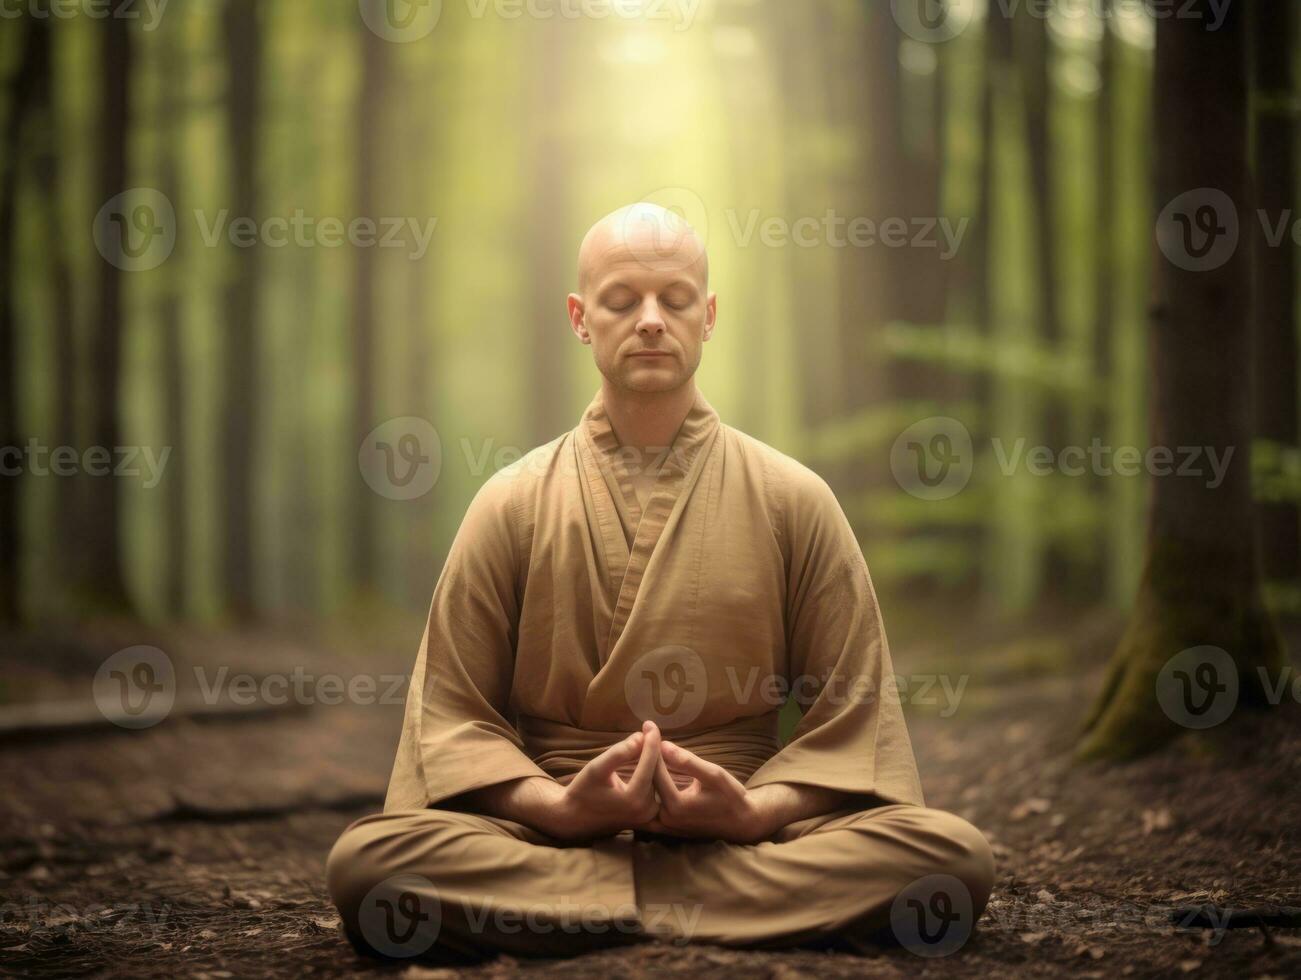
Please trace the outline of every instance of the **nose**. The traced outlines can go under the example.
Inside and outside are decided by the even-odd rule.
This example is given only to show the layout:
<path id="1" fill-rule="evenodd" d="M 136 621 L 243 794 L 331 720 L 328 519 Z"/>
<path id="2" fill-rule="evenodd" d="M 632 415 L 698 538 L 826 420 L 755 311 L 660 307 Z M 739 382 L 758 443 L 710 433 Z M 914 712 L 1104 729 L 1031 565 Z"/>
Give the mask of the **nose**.
<path id="1" fill-rule="evenodd" d="M 658 337 L 664 333 L 666 326 L 657 301 L 654 296 L 648 296 L 642 305 L 636 326 L 637 333 L 645 337 Z"/>

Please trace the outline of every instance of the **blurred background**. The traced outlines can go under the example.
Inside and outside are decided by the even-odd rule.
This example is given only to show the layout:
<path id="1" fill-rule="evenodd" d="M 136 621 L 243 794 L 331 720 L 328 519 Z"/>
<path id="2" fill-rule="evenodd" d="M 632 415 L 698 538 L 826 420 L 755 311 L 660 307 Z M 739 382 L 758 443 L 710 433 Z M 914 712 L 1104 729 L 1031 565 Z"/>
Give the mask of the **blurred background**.
<path id="1" fill-rule="evenodd" d="M 4 195 L 7 445 L 54 447 L 133 446 L 136 476 L 38 475 L 39 461 L 5 480 L 7 518 L 19 527 L 3 607 L 29 623 L 123 611 L 147 621 L 320 618 L 375 600 L 422 613 L 448 543 L 475 488 L 494 470 L 573 425 L 599 384 L 589 351 L 571 338 L 564 310 L 582 232 L 613 207 L 643 198 L 680 210 L 707 239 L 721 316 L 698 379 L 723 419 L 817 468 L 836 488 L 883 592 L 964 601 L 997 616 L 1024 617 L 1047 601 L 1125 608 L 1141 574 L 1144 476 L 1004 474 L 989 439 L 1002 434 L 1002 446 L 1145 446 L 1146 320 L 1152 245 L 1153 15 L 1138 3 L 1067 2 L 988 18 L 980 0 L 953 3 L 939 29 L 887 2 L 764 3 L 730 0 L 548 4 L 450 2 L 317 5 L 247 0 L 137 4 L 138 18 L 43 15 L 36 1 L 4 21 L 5 98 Z M 976 441 L 969 486 L 942 502 L 907 493 L 891 475 L 891 446 L 910 424 L 935 415 L 959 419 Z M 367 434 L 392 418 L 427 421 L 438 438 L 437 476 L 422 496 L 397 500 L 368 486 L 357 456 Z"/>

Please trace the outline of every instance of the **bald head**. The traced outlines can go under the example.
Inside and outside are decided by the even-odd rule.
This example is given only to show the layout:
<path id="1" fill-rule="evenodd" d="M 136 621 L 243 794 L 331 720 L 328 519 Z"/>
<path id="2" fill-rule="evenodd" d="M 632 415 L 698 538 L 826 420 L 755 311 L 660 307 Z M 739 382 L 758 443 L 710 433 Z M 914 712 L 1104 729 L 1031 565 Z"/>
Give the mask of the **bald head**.
<path id="1" fill-rule="evenodd" d="M 622 207 L 599 220 L 587 232 L 580 247 L 578 259 L 578 289 L 583 293 L 603 268 L 630 259 L 650 267 L 698 274 L 702 291 L 708 286 L 708 261 L 704 243 L 688 222 L 679 214 L 652 203 L 640 202 Z"/>
<path id="2" fill-rule="evenodd" d="M 680 215 L 657 205 L 643 202 L 623 207 L 598 221 L 585 236 L 578 256 L 578 292 L 569 294 L 567 304 L 571 329 L 581 342 L 591 346 L 596 364 L 611 390 L 646 393 L 684 391 L 701 360 L 702 344 L 712 336 L 717 314 L 717 298 L 708 291 L 708 264 L 703 240 Z"/>

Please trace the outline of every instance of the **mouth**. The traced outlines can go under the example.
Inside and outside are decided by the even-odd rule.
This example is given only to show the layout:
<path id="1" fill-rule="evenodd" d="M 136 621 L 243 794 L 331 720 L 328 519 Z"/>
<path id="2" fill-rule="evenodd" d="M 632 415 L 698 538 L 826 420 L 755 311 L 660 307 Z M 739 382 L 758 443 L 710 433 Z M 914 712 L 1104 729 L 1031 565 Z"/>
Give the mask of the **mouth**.
<path id="1" fill-rule="evenodd" d="M 663 350 L 642 350 L 631 352 L 628 356 L 632 358 L 659 358 L 671 356 L 670 352 Z"/>

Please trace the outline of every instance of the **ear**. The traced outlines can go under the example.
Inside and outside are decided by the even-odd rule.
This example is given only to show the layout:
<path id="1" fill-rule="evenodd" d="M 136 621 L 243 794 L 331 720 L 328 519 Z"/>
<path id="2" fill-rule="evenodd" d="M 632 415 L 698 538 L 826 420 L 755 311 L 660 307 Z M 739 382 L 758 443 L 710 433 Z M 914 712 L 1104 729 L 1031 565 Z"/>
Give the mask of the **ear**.
<path id="1" fill-rule="evenodd" d="M 585 307 L 582 299 L 578 294 L 570 293 L 567 299 L 568 314 L 572 330 L 583 344 L 590 345 L 591 339 L 585 324 Z"/>
<path id="2" fill-rule="evenodd" d="M 712 335 L 715 326 L 717 313 L 717 293 L 709 293 L 706 304 L 706 314 L 702 339 L 707 342 Z"/>

